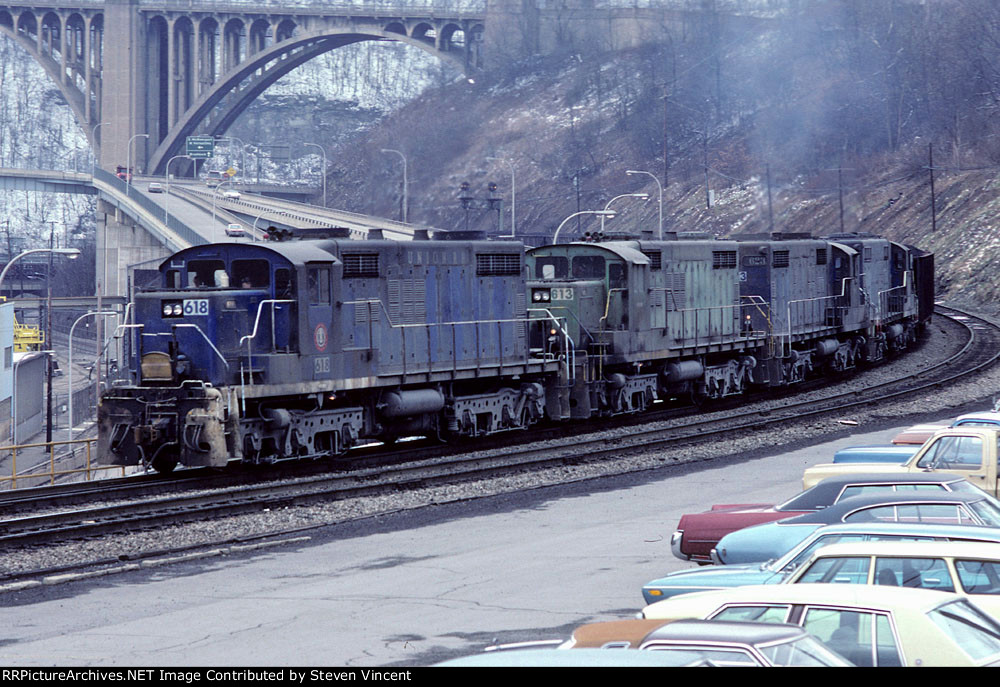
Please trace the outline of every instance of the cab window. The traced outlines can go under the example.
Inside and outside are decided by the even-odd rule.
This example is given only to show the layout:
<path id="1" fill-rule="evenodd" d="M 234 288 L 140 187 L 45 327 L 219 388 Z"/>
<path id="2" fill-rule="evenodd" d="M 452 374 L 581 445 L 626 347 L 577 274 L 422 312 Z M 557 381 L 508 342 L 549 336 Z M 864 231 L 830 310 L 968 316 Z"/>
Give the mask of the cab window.
<path id="1" fill-rule="evenodd" d="M 553 256 L 549 257 L 539 257 L 535 259 L 535 278 L 547 280 L 556 279 L 564 279 L 568 278 L 568 258 L 561 256 Z"/>
<path id="2" fill-rule="evenodd" d="M 624 264 L 620 263 L 611 263 L 608 268 L 608 276 L 610 288 L 615 288 L 622 289 L 627 288 L 626 268 Z"/>
<path id="3" fill-rule="evenodd" d="M 276 269 L 274 274 L 275 286 L 275 297 L 281 299 L 286 299 L 291 297 L 294 290 L 291 270 L 284 268 Z"/>
<path id="4" fill-rule="evenodd" d="M 270 264 L 267 260 L 259 259 L 245 259 L 232 261 L 232 271 L 233 281 L 235 285 L 241 287 L 266 288 L 270 286 L 269 273 Z"/>
<path id="5" fill-rule="evenodd" d="M 593 279 L 604 280 L 605 276 L 605 261 L 602 256 L 588 255 L 581 255 L 573 258 L 572 265 L 572 277 L 578 279 Z"/>
<path id="6" fill-rule="evenodd" d="M 188 288 L 204 288 L 218 285 L 216 282 L 216 276 L 218 272 L 224 272 L 225 266 L 224 261 L 217 259 L 204 259 L 202 260 L 192 260 L 187 263 Z"/>
<path id="7" fill-rule="evenodd" d="M 308 270 L 308 287 L 310 304 L 315 305 L 323 305 L 331 303 L 330 289 L 330 269 L 327 267 L 310 267 Z"/>

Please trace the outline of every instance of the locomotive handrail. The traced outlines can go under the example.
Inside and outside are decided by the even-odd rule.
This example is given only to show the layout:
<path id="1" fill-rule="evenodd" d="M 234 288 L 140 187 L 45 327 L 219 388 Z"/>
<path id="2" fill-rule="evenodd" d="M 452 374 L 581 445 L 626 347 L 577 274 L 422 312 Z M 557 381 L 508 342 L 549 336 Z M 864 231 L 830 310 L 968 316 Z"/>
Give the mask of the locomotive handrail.
<path id="1" fill-rule="evenodd" d="M 369 330 L 371 327 L 370 306 L 376 303 L 384 314 L 390 328 L 395 329 L 429 329 L 433 327 L 450 327 L 476 325 L 478 330 L 478 325 L 500 325 L 506 323 L 516 324 L 525 323 L 526 326 L 538 319 L 529 317 L 488 320 L 482 320 L 424 323 L 397 324 L 393 322 L 384 303 L 379 299 L 364 299 L 353 301 L 345 301 L 342 305 L 364 305 L 369 306 Z M 566 347 L 569 359 L 575 360 L 575 347 L 566 327 L 558 323 L 565 318 L 558 318 L 546 309 L 526 309 L 526 312 L 542 311 L 548 314 L 549 318 L 556 322 L 567 343 Z M 566 364 L 568 376 L 572 379 L 573 370 L 568 359 Z M 456 350 L 453 345 L 452 355 L 453 365 L 457 365 Z M 373 338 L 370 330 L 369 337 L 369 350 L 373 349 Z M 405 347 L 405 335 L 402 343 Z M 403 358 L 405 366 L 405 352 Z"/>
<path id="2" fill-rule="evenodd" d="M 846 277 L 842 279 L 842 290 L 840 294 L 806 299 L 789 300 L 787 304 L 787 319 L 786 323 L 787 329 L 787 333 L 784 338 L 787 338 L 787 344 L 790 349 L 791 346 L 792 331 L 791 314 L 791 310 L 792 304 L 797 303 L 815 302 L 820 301 L 847 297 L 847 281 L 853 281 L 854 277 Z"/>
<path id="3" fill-rule="evenodd" d="M 293 304 L 297 301 L 286 299 L 266 299 L 259 302 L 253 330 L 251 334 L 242 336 L 237 347 L 242 347 L 244 341 L 248 341 L 248 354 L 250 356 L 249 341 L 255 338 L 258 332 L 259 323 L 263 307 L 266 303 L 272 305 L 277 304 Z M 275 346 L 274 335 L 274 307 L 271 308 L 272 326 L 272 350 Z"/>
<path id="4" fill-rule="evenodd" d="M 217 348 L 209 339 L 201 329 L 201 328 L 194 324 L 188 323 L 173 324 L 171 329 L 182 328 L 192 328 L 198 331 L 216 354 L 223 362 L 227 369 L 229 368 L 228 362 L 222 354 Z"/>
<path id="5" fill-rule="evenodd" d="M 886 305 L 884 309 L 887 318 L 890 314 L 889 302 L 890 294 L 894 291 L 902 289 L 904 298 L 910 287 L 909 283 L 910 279 L 911 271 L 905 270 L 903 276 L 903 284 L 899 286 L 889 288 L 878 292 L 878 309 L 877 313 L 878 315 L 876 324 L 880 326 L 883 318 L 881 316 L 883 310 L 882 305 L 884 296 Z M 905 307 L 896 312 L 902 313 Z"/>
<path id="6" fill-rule="evenodd" d="M 259 302 L 253 330 L 251 334 L 242 336 L 238 344 L 238 348 L 242 347 L 244 341 L 246 341 L 248 346 L 247 357 L 247 362 L 252 371 L 252 352 L 251 341 L 256 337 L 262 312 L 263 306 L 267 304 L 271 305 L 271 330 L 272 340 L 271 344 L 272 352 L 275 347 L 275 341 L 274 304 L 294 304 L 295 300 L 283 299 L 266 299 Z M 240 365 L 240 374 L 241 404 L 245 413 L 245 373 L 242 359 Z M 253 382 L 251 371 L 251 386 Z"/>
<path id="7" fill-rule="evenodd" d="M 698 313 L 707 311 L 709 319 L 709 327 L 711 326 L 712 312 L 717 311 L 722 312 L 728 310 L 742 310 L 749 305 L 742 302 L 719 306 L 704 307 L 682 308 L 672 311 L 681 314 L 681 326 L 683 334 L 687 313 L 694 313 L 695 320 L 694 325 L 694 345 L 698 345 L 700 341 L 698 322 Z M 742 337 L 748 340 L 761 337 L 751 333 Z M 711 330 L 709 331 L 707 344 L 712 344 L 712 339 Z M 739 314 L 735 313 L 737 322 L 740 322 Z M 739 326 L 735 327 L 738 331 Z M 720 333 L 720 337 L 724 335 Z"/>
<path id="8" fill-rule="evenodd" d="M 567 329 L 564 325 L 565 318 L 557 317 L 548 308 L 527 308 L 526 313 L 537 312 L 543 312 L 549 317 L 545 318 L 528 318 L 528 322 L 549 319 L 555 324 L 563 336 L 566 348 L 567 354 L 565 361 L 567 381 L 572 385 L 575 381 L 575 344 L 569 334 Z"/>

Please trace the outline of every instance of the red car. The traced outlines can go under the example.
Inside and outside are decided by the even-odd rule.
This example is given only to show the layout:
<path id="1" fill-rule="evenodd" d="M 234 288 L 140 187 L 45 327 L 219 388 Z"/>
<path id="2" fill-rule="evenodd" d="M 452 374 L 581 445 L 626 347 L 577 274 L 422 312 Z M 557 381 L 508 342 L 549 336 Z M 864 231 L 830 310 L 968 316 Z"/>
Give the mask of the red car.
<path id="1" fill-rule="evenodd" d="M 925 492 L 931 489 L 966 492 L 977 490 L 962 477 L 956 475 L 927 473 L 881 474 L 876 473 L 839 476 L 828 478 L 780 505 L 760 504 L 734 504 L 714 505 L 711 510 L 701 513 L 683 515 L 671 539 L 671 552 L 679 559 L 710 563 L 712 550 L 723 536 L 746 527 L 779 520 L 817 511 L 851 497 L 884 490 Z"/>

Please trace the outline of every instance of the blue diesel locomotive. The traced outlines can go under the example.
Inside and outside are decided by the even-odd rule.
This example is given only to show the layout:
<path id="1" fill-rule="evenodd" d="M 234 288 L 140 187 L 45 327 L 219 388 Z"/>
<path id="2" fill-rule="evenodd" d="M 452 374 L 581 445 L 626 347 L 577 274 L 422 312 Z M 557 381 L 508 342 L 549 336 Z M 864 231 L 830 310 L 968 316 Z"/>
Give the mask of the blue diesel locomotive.
<path id="1" fill-rule="evenodd" d="M 801 235 L 739 237 L 739 241 L 668 236 L 663 240 L 584 241 L 525 250 L 519 241 L 489 241 L 460 231 L 418 235 L 414 241 L 357 240 L 329 231 L 307 239 L 202 245 L 180 251 L 161 263 L 159 283 L 136 294 L 125 330 L 131 344 L 132 381 L 109 388 L 99 403 L 99 455 L 109 464 L 142 464 L 167 472 L 178 464 L 222 466 L 232 460 L 262 462 L 338 455 L 362 440 L 392 441 L 402 436 L 471 437 L 527 427 L 542 419 L 559 420 L 641 411 L 657 399 L 720 398 L 754 387 L 789 384 L 815 374 L 846 370 L 908 346 L 933 305 L 933 256 L 881 238 L 854 234 L 817 239 Z"/>

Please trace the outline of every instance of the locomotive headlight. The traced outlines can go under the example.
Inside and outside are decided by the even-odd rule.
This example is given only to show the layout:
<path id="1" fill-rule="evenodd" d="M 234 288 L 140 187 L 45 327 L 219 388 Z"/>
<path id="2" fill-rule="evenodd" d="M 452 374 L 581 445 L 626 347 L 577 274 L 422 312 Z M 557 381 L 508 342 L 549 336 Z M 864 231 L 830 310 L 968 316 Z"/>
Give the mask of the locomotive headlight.
<path id="1" fill-rule="evenodd" d="M 537 291 L 535 291 L 532 297 L 534 302 L 540 302 L 541 300 L 541 292 Z"/>
<path id="2" fill-rule="evenodd" d="M 546 289 L 537 289 L 532 292 L 532 298 L 533 302 L 551 302 L 551 294 L 550 290 Z"/>
<path id="3" fill-rule="evenodd" d="M 167 317 L 171 316 L 172 312 L 172 306 L 169 304 L 164 304 L 163 306 L 162 313 L 163 311 L 163 316 Z"/>
<path id="4" fill-rule="evenodd" d="M 172 314 L 175 316 L 180 316 L 183 311 L 182 304 L 177 303 L 172 306 Z"/>

